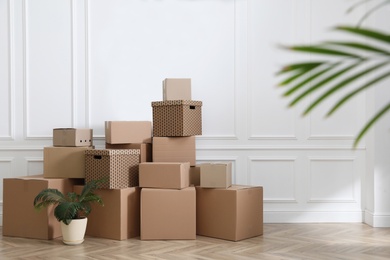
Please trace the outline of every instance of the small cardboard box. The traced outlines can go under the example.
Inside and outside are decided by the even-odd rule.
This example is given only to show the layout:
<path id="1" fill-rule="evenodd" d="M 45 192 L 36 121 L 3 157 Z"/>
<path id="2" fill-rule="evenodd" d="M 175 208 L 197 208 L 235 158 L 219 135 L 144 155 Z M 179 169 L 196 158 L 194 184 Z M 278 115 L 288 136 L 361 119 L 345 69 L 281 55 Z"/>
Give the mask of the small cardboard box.
<path id="1" fill-rule="evenodd" d="M 139 149 L 140 151 L 140 163 L 143 162 L 152 162 L 152 144 L 150 143 L 142 143 L 122 144 L 112 144 L 106 143 L 105 148 L 108 149 Z"/>
<path id="2" fill-rule="evenodd" d="M 208 188 L 229 188 L 232 184 L 232 166 L 231 162 L 227 163 L 206 163 L 200 164 L 200 186 Z"/>
<path id="3" fill-rule="evenodd" d="M 179 190 L 175 189 L 167 189 L 145 188 L 141 188 L 141 240 L 182 239 L 196 239 L 196 194 L 194 186 Z"/>
<path id="4" fill-rule="evenodd" d="M 146 162 L 139 165 L 139 186 L 143 188 L 157 188 L 176 189 L 180 189 L 184 188 L 189 187 L 189 170 L 190 166 L 189 162 L 184 163 L 164 162 Z"/>
<path id="5" fill-rule="evenodd" d="M 93 144 L 93 129 L 68 128 L 56 128 L 54 129 L 53 130 L 53 146 L 75 147 L 82 146 L 92 146 Z"/>
<path id="6" fill-rule="evenodd" d="M 263 188 L 261 187 L 234 185 L 227 189 L 213 189 L 196 187 L 197 218 L 197 234 L 199 235 L 235 241 L 241 240 L 261 235 L 263 234 Z"/>
<path id="7" fill-rule="evenodd" d="M 200 166 L 198 165 L 194 166 L 192 166 L 190 167 L 189 178 L 189 184 L 195 186 L 200 186 Z"/>
<path id="8" fill-rule="evenodd" d="M 65 194 L 72 191 L 73 184 L 76 184 L 77 179 L 59 178 L 44 179 L 42 174 L 38 176 L 27 176 L 12 178 L 3 178 L 3 236 L 9 236 L 26 238 L 45 239 L 53 239 L 62 236 L 60 223 L 54 216 L 54 206 L 50 206 L 39 211 L 35 211 L 33 204 L 34 199 L 38 193 L 47 188 L 57 189 Z"/>
<path id="9" fill-rule="evenodd" d="M 163 101 L 172 100 L 192 100 L 191 95 L 191 79 L 189 78 L 166 78 L 163 82 Z"/>
<path id="10" fill-rule="evenodd" d="M 139 185 L 138 172 L 140 149 L 118 149 L 120 150 L 112 149 L 85 150 L 85 181 L 88 182 L 95 179 L 99 179 L 108 178 L 108 181 L 102 184 L 101 188 L 112 189 L 118 189 L 137 186 Z"/>
<path id="11" fill-rule="evenodd" d="M 105 137 L 106 143 L 115 144 L 143 143 L 151 143 L 152 133 L 152 126 L 150 121 L 105 121 Z"/>
<path id="12" fill-rule="evenodd" d="M 190 166 L 195 166 L 196 160 L 196 141 L 194 136 L 187 137 L 153 137 L 153 144 L 152 148 L 153 152 L 153 162 L 190 162 Z"/>
<path id="13" fill-rule="evenodd" d="M 105 206 L 103 206 L 96 204 L 92 204 L 92 209 L 91 213 L 88 217 L 88 223 L 86 233 L 86 235 L 95 237 L 119 240 L 123 240 L 140 236 L 140 187 L 128 187 L 130 188 L 116 189 L 99 189 L 94 192 L 101 197 Z M 78 193 L 82 191 L 83 186 L 74 186 L 74 191 Z"/>
<path id="14" fill-rule="evenodd" d="M 44 178 L 85 178 L 85 151 L 93 148 L 91 147 L 44 147 Z"/>
<path id="15" fill-rule="evenodd" d="M 201 111 L 202 103 L 201 101 L 185 100 L 171 100 L 167 101 L 158 101 L 152 102 L 153 114 L 153 137 L 165 137 L 188 136 L 202 135 L 202 115 Z"/>

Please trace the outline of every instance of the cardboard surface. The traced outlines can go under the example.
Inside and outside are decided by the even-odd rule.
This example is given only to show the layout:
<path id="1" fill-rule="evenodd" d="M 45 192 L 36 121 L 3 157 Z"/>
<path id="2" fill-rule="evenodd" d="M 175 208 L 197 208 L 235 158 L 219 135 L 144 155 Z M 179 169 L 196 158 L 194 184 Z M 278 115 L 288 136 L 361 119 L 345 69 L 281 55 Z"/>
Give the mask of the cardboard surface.
<path id="1" fill-rule="evenodd" d="M 223 239 L 237 241 L 261 235 L 263 234 L 263 187 L 256 187 L 234 185 L 227 189 L 215 189 L 196 187 L 197 219 L 197 234 L 200 235 Z"/>
<path id="2" fill-rule="evenodd" d="M 189 187 L 189 169 L 190 167 L 189 162 L 182 163 L 158 162 L 146 162 L 139 165 L 139 186 L 144 188 L 157 188 L 176 189 L 180 189 L 184 188 Z"/>
<path id="3" fill-rule="evenodd" d="M 114 144 L 139 143 L 152 143 L 152 126 L 150 121 L 105 121 L 105 137 L 106 143 Z"/>
<path id="4" fill-rule="evenodd" d="M 169 100 L 191 100 L 191 79 L 189 78 L 166 78 L 163 82 L 163 99 L 164 101 Z"/>
<path id="5" fill-rule="evenodd" d="M 107 178 L 108 180 L 100 187 L 110 189 L 117 189 L 138 186 L 139 182 L 138 174 L 139 172 L 139 159 L 140 149 L 95 149 L 85 151 L 85 181 L 88 182 L 97 178 L 97 180 Z"/>
<path id="6" fill-rule="evenodd" d="M 93 148 L 91 147 L 44 147 L 44 177 L 49 178 L 85 178 L 85 151 Z"/>
<path id="7" fill-rule="evenodd" d="M 70 128 L 56 128 L 54 129 L 53 130 L 53 146 L 77 147 L 80 146 L 92 146 L 93 144 L 93 129 Z"/>
<path id="8" fill-rule="evenodd" d="M 187 137 L 153 137 L 153 148 L 152 146 L 153 153 L 153 162 L 190 162 L 190 166 L 195 166 L 196 160 L 196 141 L 194 136 Z"/>
<path id="9" fill-rule="evenodd" d="M 189 187 L 181 190 L 169 189 L 143 188 L 141 190 L 141 240 L 174 239 L 196 239 L 196 196 L 194 187 Z"/>
<path id="10" fill-rule="evenodd" d="M 231 162 L 225 163 L 204 163 L 200 164 L 200 187 L 217 188 L 229 188 L 232 184 L 232 166 Z"/>
<path id="11" fill-rule="evenodd" d="M 91 213 L 88 217 L 88 221 L 86 235 L 95 237 L 119 240 L 123 240 L 140 236 L 140 187 L 128 187 L 130 188 L 118 189 L 97 189 L 95 194 L 100 195 L 104 203 L 103 207 L 97 204 L 92 204 L 92 209 Z M 80 193 L 83 187 L 84 186 L 74 186 L 74 191 Z"/>
<path id="12" fill-rule="evenodd" d="M 148 143 L 142 143 L 122 144 L 112 144 L 106 143 L 105 148 L 108 149 L 140 149 L 140 163 L 143 162 L 152 162 L 152 144 Z"/>
<path id="13" fill-rule="evenodd" d="M 45 239 L 53 239 L 62 236 L 60 224 L 54 216 L 54 207 L 50 206 L 39 211 L 36 211 L 33 206 L 33 201 L 37 194 L 44 189 L 49 188 L 57 189 L 65 194 L 72 191 L 72 186 L 81 180 L 62 178 L 53 178 L 47 179 L 43 178 L 43 174 L 39 176 L 27 176 L 15 178 L 7 178 L 3 179 L 3 236 L 9 236 L 26 238 Z"/>
<path id="14" fill-rule="evenodd" d="M 194 166 L 192 166 L 190 167 L 189 178 L 189 184 L 195 186 L 200 186 L 200 166 L 198 165 Z"/>
<path id="15" fill-rule="evenodd" d="M 202 101 L 184 100 L 170 100 L 168 101 L 160 101 L 152 102 L 153 116 L 153 137 L 166 137 L 187 136 L 202 135 Z"/>

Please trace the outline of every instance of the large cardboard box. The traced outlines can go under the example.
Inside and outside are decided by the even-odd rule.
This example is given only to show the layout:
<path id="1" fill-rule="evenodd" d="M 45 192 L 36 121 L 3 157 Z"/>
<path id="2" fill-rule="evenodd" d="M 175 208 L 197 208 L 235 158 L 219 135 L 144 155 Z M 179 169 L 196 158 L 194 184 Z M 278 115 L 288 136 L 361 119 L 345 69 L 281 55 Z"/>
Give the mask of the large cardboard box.
<path id="1" fill-rule="evenodd" d="M 201 113 L 202 101 L 184 100 L 171 100 L 167 101 L 158 101 L 152 102 L 153 114 L 153 137 L 166 137 L 187 136 L 202 135 L 202 111 Z"/>
<path id="2" fill-rule="evenodd" d="M 167 189 L 145 188 L 141 188 L 141 240 L 154 240 L 185 239 L 196 239 L 196 196 L 194 187 L 189 187 L 180 190 L 174 189 Z"/>
<path id="3" fill-rule="evenodd" d="M 44 178 L 85 178 L 85 151 L 93 148 L 91 147 L 44 147 Z"/>
<path id="4" fill-rule="evenodd" d="M 151 143 L 152 133 L 152 126 L 150 121 L 105 121 L 105 137 L 106 143 L 114 144 L 137 143 Z"/>
<path id="5" fill-rule="evenodd" d="M 108 149 L 140 149 L 140 163 L 143 162 L 152 162 L 152 144 L 150 143 L 142 143 L 122 144 L 112 144 L 106 143 L 105 148 Z"/>
<path id="6" fill-rule="evenodd" d="M 157 188 L 176 189 L 180 189 L 184 188 L 189 187 L 189 170 L 190 166 L 189 162 L 182 163 L 166 162 L 146 162 L 139 165 L 139 186 L 144 188 Z"/>
<path id="7" fill-rule="evenodd" d="M 91 213 L 88 217 L 88 221 L 86 235 L 95 237 L 119 240 L 123 240 L 140 236 L 140 187 L 128 187 L 130 188 L 116 189 L 99 189 L 94 192 L 101 197 L 105 206 L 103 206 L 96 204 L 92 204 L 92 209 Z M 74 191 L 78 193 L 82 191 L 83 186 L 74 186 Z"/>
<path id="8" fill-rule="evenodd" d="M 92 180 L 106 179 L 108 180 L 101 185 L 101 188 L 113 189 L 117 189 L 138 186 L 139 182 L 138 174 L 139 172 L 139 161 L 140 149 L 94 149 L 94 150 L 85 150 L 85 181 L 88 182 Z"/>
<path id="9" fill-rule="evenodd" d="M 93 129 L 70 128 L 56 128 L 54 129 L 53 130 L 53 146 L 77 147 L 80 146 L 92 146 L 93 144 Z"/>
<path id="10" fill-rule="evenodd" d="M 197 234 L 199 235 L 235 241 L 237 241 L 261 235 L 263 234 L 263 187 L 244 186 L 234 185 L 227 189 L 215 189 L 196 187 L 197 215 Z"/>
<path id="11" fill-rule="evenodd" d="M 196 160 L 196 141 L 194 136 L 187 137 L 153 137 L 153 144 L 152 148 L 153 152 L 153 162 L 190 162 L 190 166 L 195 166 Z"/>
<path id="12" fill-rule="evenodd" d="M 225 163 L 204 163 L 200 164 L 200 186 L 210 188 L 229 188 L 232 184 L 232 166 L 231 162 Z"/>
<path id="13" fill-rule="evenodd" d="M 3 236 L 8 236 L 41 239 L 53 239 L 62 236 L 60 224 L 54 216 L 54 206 L 50 206 L 39 211 L 36 211 L 33 206 L 33 201 L 38 193 L 47 188 L 57 189 L 65 194 L 72 191 L 72 186 L 81 180 L 62 178 L 43 178 L 43 174 L 38 176 L 27 176 L 12 178 L 3 178 Z"/>
<path id="14" fill-rule="evenodd" d="M 189 78 L 166 78 L 163 82 L 163 99 L 164 101 L 169 100 L 192 100 L 191 95 L 191 79 Z"/>

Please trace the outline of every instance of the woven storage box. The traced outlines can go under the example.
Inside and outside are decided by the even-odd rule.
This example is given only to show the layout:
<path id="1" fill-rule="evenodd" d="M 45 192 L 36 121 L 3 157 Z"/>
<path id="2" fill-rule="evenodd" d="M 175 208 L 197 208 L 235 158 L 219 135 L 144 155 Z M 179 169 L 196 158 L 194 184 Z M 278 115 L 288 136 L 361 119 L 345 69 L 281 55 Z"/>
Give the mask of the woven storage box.
<path id="1" fill-rule="evenodd" d="M 164 137 L 187 136 L 202 135 L 202 116 L 201 109 L 202 103 L 201 101 L 185 100 L 169 100 L 167 101 L 160 101 L 152 102 L 153 112 L 153 137 Z"/>
<path id="2" fill-rule="evenodd" d="M 101 188 L 116 189 L 138 186 L 138 174 L 140 150 L 138 149 L 120 149 L 122 150 L 107 149 L 99 150 L 97 149 L 85 150 L 85 181 L 88 182 L 94 179 L 108 178 L 108 181 L 102 184 Z"/>

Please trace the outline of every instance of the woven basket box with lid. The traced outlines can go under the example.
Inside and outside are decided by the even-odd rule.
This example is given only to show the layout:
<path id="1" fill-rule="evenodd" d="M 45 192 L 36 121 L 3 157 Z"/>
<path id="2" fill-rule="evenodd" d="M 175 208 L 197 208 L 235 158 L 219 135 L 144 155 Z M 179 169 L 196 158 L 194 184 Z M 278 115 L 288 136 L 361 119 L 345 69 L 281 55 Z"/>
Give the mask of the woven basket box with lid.
<path id="1" fill-rule="evenodd" d="M 158 101 L 152 102 L 153 112 L 153 137 L 164 137 L 187 136 L 193 136 L 202 134 L 202 115 L 201 111 L 202 103 L 201 101 L 187 100 L 170 100 L 166 101 Z"/>
<path id="2" fill-rule="evenodd" d="M 85 181 L 88 182 L 94 179 L 101 179 L 106 178 L 108 179 L 100 188 L 117 189 L 138 186 L 139 159 L 140 153 L 140 149 L 123 149 L 119 150 L 113 149 L 92 149 L 85 151 Z"/>

